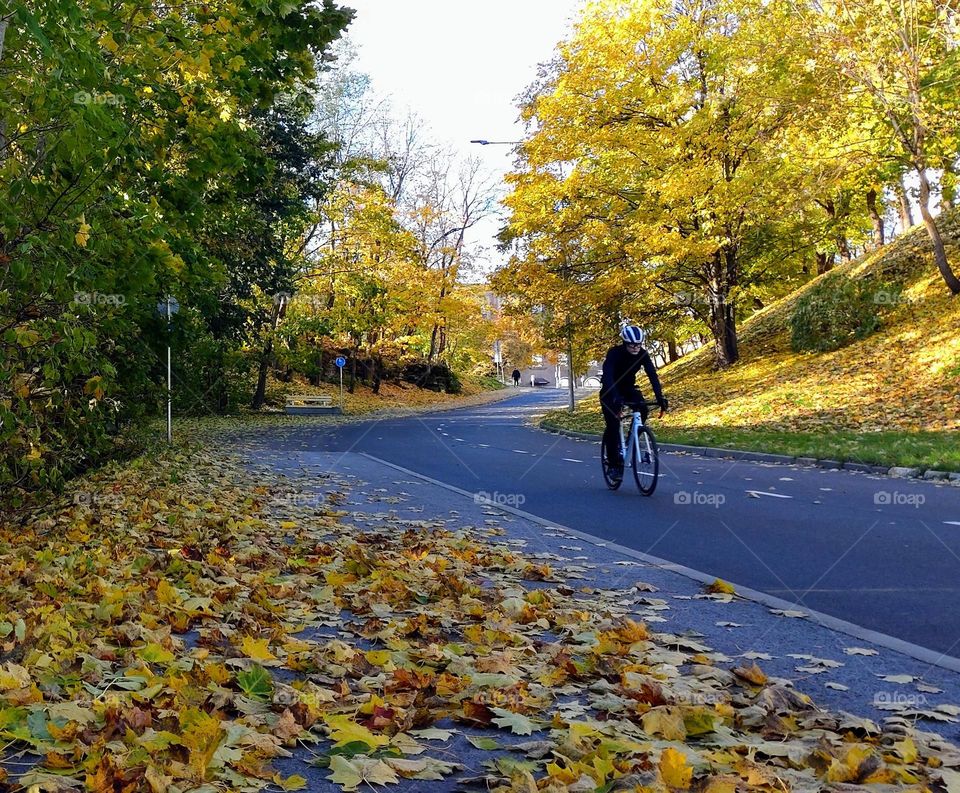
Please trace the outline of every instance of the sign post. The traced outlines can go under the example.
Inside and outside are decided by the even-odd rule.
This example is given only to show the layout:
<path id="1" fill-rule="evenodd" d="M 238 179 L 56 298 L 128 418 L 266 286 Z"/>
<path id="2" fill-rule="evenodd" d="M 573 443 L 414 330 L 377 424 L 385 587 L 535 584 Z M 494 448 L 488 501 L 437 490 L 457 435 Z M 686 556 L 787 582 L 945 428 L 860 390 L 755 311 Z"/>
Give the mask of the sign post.
<path id="1" fill-rule="evenodd" d="M 343 369 L 347 362 L 345 356 L 339 356 L 334 360 L 339 370 L 340 380 L 340 407 L 342 413 L 344 409 L 343 404 Z"/>

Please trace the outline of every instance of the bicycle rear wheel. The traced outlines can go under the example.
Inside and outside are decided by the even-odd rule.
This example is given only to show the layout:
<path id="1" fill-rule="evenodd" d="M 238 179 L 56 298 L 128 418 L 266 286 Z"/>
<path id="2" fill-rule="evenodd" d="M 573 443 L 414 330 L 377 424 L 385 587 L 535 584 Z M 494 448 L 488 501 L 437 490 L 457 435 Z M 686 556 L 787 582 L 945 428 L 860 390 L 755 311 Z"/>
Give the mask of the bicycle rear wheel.
<path id="1" fill-rule="evenodd" d="M 606 444 L 601 439 L 601 462 L 604 479 L 608 488 L 612 490 L 617 490 L 622 483 L 622 476 L 618 479 L 611 476 L 609 469 L 609 462 L 607 456 Z"/>
<path id="2" fill-rule="evenodd" d="M 637 432 L 637 444 L 631 444 L 631 461 L 636 484 L 641 494 L 648 496 L 652 495 L 657 486 L 659 470 L 659 459 L 657 443 L 652 430 L 646 426 L 640 426 Z"/>

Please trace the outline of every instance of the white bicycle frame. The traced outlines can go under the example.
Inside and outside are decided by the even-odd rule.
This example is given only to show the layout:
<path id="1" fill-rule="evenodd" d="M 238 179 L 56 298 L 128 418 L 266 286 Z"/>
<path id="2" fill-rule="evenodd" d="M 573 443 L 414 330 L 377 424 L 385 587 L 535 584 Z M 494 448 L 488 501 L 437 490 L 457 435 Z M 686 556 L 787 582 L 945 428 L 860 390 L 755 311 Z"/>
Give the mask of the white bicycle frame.
<path id="1" fill-rule="evenodd" d="M 644 426 L 641 411 L 632 411 L 632 417 L 629 428 L 629 444 L 624 436 L 624 423 L 621 419 L 619 430 L 620 434 L 620 444 L 621 456 L 624 466 L 633 465 L 633 460 L 642 458 L 644 450 L 649 454 L 653 453 L 648 434 L 643 435 L 645 448 L 640 448 L 640 427 Z M 636 448 L 636 456 L 631 452 Z"/>

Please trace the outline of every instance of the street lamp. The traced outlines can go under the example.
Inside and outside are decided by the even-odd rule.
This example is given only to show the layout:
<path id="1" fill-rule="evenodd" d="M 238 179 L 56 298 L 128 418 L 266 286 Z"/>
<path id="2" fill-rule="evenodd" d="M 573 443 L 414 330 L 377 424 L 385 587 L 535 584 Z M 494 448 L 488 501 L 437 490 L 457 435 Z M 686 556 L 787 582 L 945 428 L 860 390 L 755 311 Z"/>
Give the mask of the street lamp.
<path id="1" fill-rule="evenodd" d="M 172 443 L 172 374 L 171 355 L 170 336 L 172 328 L 172 316 L 178 312 L 180 306 L 177 300 L 169 294 L 166 299 L 157 305 L 157 311 L 162 317 L 165 312 L 167 324 L 167 336 L 168 340 L 167 351 L 168 398 L 167 403 L 167 437 L 168 443 Z"/>

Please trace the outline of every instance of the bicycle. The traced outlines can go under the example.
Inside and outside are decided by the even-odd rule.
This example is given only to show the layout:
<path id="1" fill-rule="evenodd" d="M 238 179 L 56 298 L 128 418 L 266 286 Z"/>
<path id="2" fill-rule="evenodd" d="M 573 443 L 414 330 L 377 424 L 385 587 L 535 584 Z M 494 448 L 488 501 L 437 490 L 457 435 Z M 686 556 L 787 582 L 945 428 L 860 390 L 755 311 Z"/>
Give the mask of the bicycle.
<path id="1" fill-rule="evenodd" d="M 643 496 L 651 496 L 656 489 L 659 471 L 659 457 L 656 439 L 651 429 L 642 421 L 641 404 L 650 407 L 657 406 L 657 402 L 645 401 L 641 403 L 630 404 L 631 414 L 621 416 L 620 433 L 620 449 L 624 467 L 629 463 L 638 489 Z M 605 444 L 601 440 L 601 461 L 604 479 L 609 489 L 617 490 L 623 482 L 622 477 L 618 479 L 611 475 Z M 626 437 L 623 429 L 627 426 Z"/>

